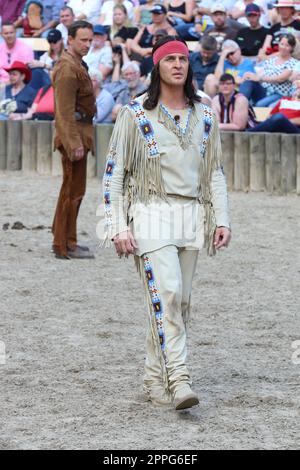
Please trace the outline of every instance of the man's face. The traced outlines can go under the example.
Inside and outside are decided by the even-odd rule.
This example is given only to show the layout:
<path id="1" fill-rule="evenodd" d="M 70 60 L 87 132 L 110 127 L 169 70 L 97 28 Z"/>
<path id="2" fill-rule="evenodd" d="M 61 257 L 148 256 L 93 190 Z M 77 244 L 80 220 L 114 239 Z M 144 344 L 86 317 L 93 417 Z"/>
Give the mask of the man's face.
<path id="1" fill-rule="evenodd" d="M 227 16 L 226 13 L 222 12 L 214 12 L 216 13 L 212 14 L 212 19 L 216 27 L 220 28 L 221 27 L 225 25 L 226 20 Z"/>
<path id="2" fill-rule="evenodd" d="M 219 83 L 219 91 L 225 96 L 231 96 L 233 93 L 235 89 L 235 85 L 232 81 L 228 80 L 227 81 Z"/>
<path id="3" fill-rule="evenodd" d="M 16 85 L 20 85 L 23 81 L 25 77 L 20 71 L 16 70 L 13 70 L 9 72 L 9 76 L 10 84 L 14 86 Z"/>
<path id="4" fill-rule="evenodd" d="M 204 48 L 200 46 L 200 50 L 202 58 L 204 62 L 209 62 L 212 58 L 216 52 L 215 50 L 212 51 L 204 49 Z"/>
<path id="5" fill-rule="evenodd" d="M 259 24 L 260 18 L 260 14 L 251 13 L 247 15 L 247 19 L 249 23 L 251 28 L 257 28 L 257 27 Z"/>
<path id="6" fill-rule="evenodd" d="M 288 19 L 292 17 L 294 12 L 294 8 L 290 7 L 281 7 L 277 9 L 277 10 L 282 20 Z"/>
<path id="7" fill-rule="evenodd" d="M 233 65 L 235 65 L 235 66 L 239 64 L 241 59 L 241 50 L 239 49 L 234 50 L 236 51 L 232 51 L 228 53 L 226 57 L 229 62 Z"/>
<path id="8" fill-rule="evenodd" d="M 161 81 L 168 85 L 173 86 L 184 86 L 187 78 L 188 73 L 189 63 L 188 57 L 182 54 L 175 53 L 168 55 L 161 60 L 159 64 L 160 75 Z"/>
<path id="9" fill-rule="evenodd" d="M 93 43 L 92 43 L 95 48 L 101 48 L 105 46 L 105 43 L 107 39 L 107 35 L 94 34 L 93 39 Z"/>
<path id="10" fill-rule="evenodd" d="M 12 26 L 3 26 L 2 31 L 2 36 L 7 46 L 13 46 L 16 40 L 16 31 L 14 27 Z"/>
<path id="11" fill-rule="evenodd" d="M 164 13 L 152 13 L 152 21 L 154 24 L 158 24 L 163 22 L 165 20 L 166 16 Z"/>
<path id="12" fill-rule="evenodd" d="M 140 75 L 137 71 L 130 67 L 121 73 L 124 80 L 127 82 L 129 89 L 134 89 L 136 88 L 139 81 Z"/>
<path id="13" fill-rule="evenodd" d="M 82 57 L 86 55 L 88 52 L 91 46 L 93 39 L 93 31 L 87 28 L 81 28 L 77 30 L 77 32 L 75 38 L 69 36 L 68 41 L 74 52 L 78 55 Z"/>
<path id="14" fill-rule="evenodd" d="M 65 10 L 60 12 L 60 21 L 64 26 L 69 27 L 74 21 L 74 17 L 69 9 Z"/>

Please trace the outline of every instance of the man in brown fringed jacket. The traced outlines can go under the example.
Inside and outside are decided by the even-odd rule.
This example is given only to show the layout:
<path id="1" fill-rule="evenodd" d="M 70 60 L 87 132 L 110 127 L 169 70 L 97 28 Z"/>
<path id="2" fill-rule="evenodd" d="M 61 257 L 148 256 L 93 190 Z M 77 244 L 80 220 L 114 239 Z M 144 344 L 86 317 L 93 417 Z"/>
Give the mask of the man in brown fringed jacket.
<path id="1" fill-rule="evenodd" d="M 81 258 L 89 258 L 93 257 L 88 248 L 77 245 L 77 237 L 76 222 L 81 202 L 85 193 L 86 181 L 87 155 L 89 151 L 93 151 L 93 117 L 96 111 L 94 94 L 92 84 L 88 72 L 86 64 L 82 61 L 82 57 L 87 54 L 92 42 L 93 34 L 93 29 L 91 24 L 85 21 L 76 21 L 69 27 L 68 51 L 62 54 L 54 69 L 53 82 L 55 93 L 55 125 L 56 129 L 55 146 L 62 154 L 63 180 L 52 228 L 54 237 L 53 244 L 53 251 L 58 259 Z"/>

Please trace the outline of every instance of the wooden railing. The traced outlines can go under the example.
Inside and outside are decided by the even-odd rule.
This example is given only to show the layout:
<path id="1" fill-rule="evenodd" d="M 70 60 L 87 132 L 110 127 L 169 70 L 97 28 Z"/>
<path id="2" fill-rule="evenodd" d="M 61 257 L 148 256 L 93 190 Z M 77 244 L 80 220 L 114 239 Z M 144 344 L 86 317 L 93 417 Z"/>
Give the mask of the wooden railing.
<path id="1" fill-rule="evenodd" d="M 300 135 L 251 133 L 239 132 L 221 132 L 224 161 L 224 166 L 228 184 L 229 190 L 252 191 L 265 191 L 282 194 L 293 193 L 300 195 Z M 53 152 L 53 143 L 54 127 L 52 122 L 22 121 L 0 121 L 0 169 L 9 171 L 22 170 L 23 174 L 60 175 L 61 171 L 60 152 Z M 96 125 L 95 130 L 96 156 L 89 155 L 88 172 L 89 177 L 102 177 L 104 170 L 108 145 L 113 127 L 112 125 Z"/>

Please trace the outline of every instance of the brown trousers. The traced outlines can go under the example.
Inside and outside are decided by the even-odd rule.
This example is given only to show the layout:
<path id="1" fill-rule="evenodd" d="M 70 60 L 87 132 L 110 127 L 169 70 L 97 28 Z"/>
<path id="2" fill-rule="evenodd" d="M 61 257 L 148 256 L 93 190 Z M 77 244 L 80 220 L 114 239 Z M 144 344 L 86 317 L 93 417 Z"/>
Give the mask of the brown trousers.
<path id="1" fill-rule="evenodd" d="M 59 148 L 62 155 L 63 177 L 63 181 L 58 200 L 52 227 L 52 232 L 54 236 L 53 244 L 53 248 L 55 252 L 63 256 L 67 255 L 67 250 L 75 250 L 77 243 L 77 218 L 80 206 L 85 193 L 86 187 L 87 159 L 87 152 L 82 160 L 72 162 L 68 157 L 64 148 Z"/>

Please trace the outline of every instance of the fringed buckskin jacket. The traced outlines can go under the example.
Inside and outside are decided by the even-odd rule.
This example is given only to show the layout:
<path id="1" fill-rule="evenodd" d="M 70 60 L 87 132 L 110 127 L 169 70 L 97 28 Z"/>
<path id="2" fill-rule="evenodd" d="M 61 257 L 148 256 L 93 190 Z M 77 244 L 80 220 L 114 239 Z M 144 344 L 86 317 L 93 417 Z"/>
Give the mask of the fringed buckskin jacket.
<path id="1" fill-rule="evenodd" d="M 215 254 L 214 241 L 214 233 L 217 226 L 230 227 L 226 182 L 223 170 L 220 138 L 217 120 L 211 109 L 203 104 L 196 102 L 183 114 L 183 123 L 179 126 L 169 110 L 160 103 L 153 111 L 144 110 L 143 105 L 145 94 L 122 108 L 118 116 L 111 139 L 103 183 L 106 225 L 106 246 L 117 234 L 129 229 L 132 216 L 132 207 L 138 204 L 145 208 L 153 205 L 158 208 L 166 204 L 172 204 L 173 198 L 181 198 L 187 200 L 193 200 L 203 207 L 203 219 L 204 243 L 210 256 Z"/>

